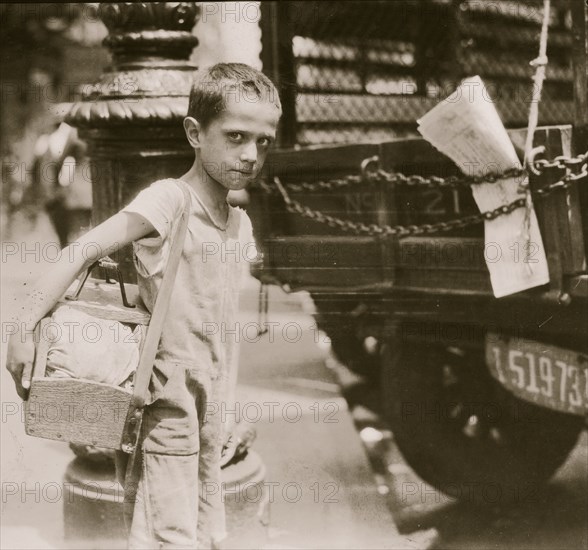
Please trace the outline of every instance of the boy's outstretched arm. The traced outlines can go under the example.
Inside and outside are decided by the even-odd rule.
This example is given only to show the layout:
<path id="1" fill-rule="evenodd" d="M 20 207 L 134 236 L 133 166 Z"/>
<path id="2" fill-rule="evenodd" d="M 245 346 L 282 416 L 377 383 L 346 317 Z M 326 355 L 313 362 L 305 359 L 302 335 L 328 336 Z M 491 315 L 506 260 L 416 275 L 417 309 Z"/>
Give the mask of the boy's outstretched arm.
<path id="1" fill-rule="evenodd" d="M 32 333 L 36 325 L 55 305 L 79 274 L 99 259 L 114 252 L 120 248 L 155 231 L 154 225 L 138 214 L 126 212 L 119 212 L 91 230 L 63 250 L 58 261 L 53 264 L 50 270 L 39 279 L 28 293 L 24 303 L 19 303 L 18 311 L 13 310 L 10 322 L 14 323 L 9 342 L 7 357 L 7 367 L 14 379 L 18 394 L 24 399 L 30 386 L 30 382 L 34 352 Z"/>

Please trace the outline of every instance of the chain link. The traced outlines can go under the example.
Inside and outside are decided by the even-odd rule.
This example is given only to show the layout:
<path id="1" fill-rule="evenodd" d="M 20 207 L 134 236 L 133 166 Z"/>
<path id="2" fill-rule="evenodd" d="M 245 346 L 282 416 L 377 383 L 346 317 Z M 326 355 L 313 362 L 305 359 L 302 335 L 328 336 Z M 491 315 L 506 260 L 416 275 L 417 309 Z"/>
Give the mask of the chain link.
<path id="1" fill-rule="evenodd" d="M 268 193 L 279 192 L 283 197 L 287 211 L 343 231 L 351 231 L 358 235 L 406 237 L 412 235 L 423 235 L 463 228 L 505 215 L 526 205 L 526 194 L 522 195 L 513 201 L 490 211 L 432 224 L 410 225 L 388 225 L 368 224 L 341 219 L 310 208 L 291 198 L 283 184 L 275 177 L 275 189 L 262 180 L 260 184 L 263 190 Z M 294 184 L 287 185 L 288 190 L 295 192 L 323 190 L 330 190 L 367 181 L 382 181 L 389 183 L 428 188 L 453 188 L 482 183 L 491 183 L 509 177 L 518 177 L 526 173 L 520 169 L 513 169 L 500 174 L 493 174 L 472 178 L 453 176 L 446 178 L 435 176 L 426 177 L 415 175 L 408 176 L 400 173 L 390 173 L 379 169 L 365 177 L 354 175 L 322 182 Z M 588 176 L 588 152 L 573 158 L 559 156 L 550 161 L 541 159 L 534 162 L 535 169 L 539 172 L 552 168 L 558 168 L 566 171 L 565 175 L 559 180 L 533 192 L 540 200 L 556 191 L 568 188 L 575 182 Z M 575 173 L 572 169 L 580 167 L 580 171 Z"/>
<path id="2" fill-rule="evenodd" d="M 564 176 L 556 182 L 542 188 L 533 191 L 540 199 L 559 189 L 566 189 L 573 183 L 582 179 L 588 176 L 588 151 L 573 158 L 562 156 L 555 157 L 552 161 L 541 159 L 534 162 L 535 167 L 540 173 L 546 169 L 557 168 L 566 172 Z M 573 171 L 579 168 L 578 172 Z"/>
<path id="3" fill-rule="evenodd" d="M 484 175 L 467 177 L 461 176 L 450 176 L 445 178 L 437 176 L 406 175 L 401 173 L 389 172 L 379 169 L 374 176 L 367 174 L 366 181 L 370 183 L 384 183 L 407 186 L 407 187 L 438 188 L 452 188 L 468 187 L 473 184 L 490 183 L 494 183 L 502 179 L 511 178 L 520 178 L 525 175 L 525 171 L 520 168 L 514 168 L 501 173 L 489 173 Z"/>
<path id="4" fill-rule="evenodd" d="M 285 184 L 288 191 L 296 193 L 306 192 L 329 191 L 362 184 L 370 184 L 385 183 L 410 187 L 419 187 L 429 189 L 437 189 L 442 188 L 453 189 L 463 187 L 468 187 L 473 184 L 494 183 L 502 179 L 511 178 L 522 178 L 527 174 L 523 168 L 513 168 L 501 173 L 490 173 L 478 176 L 459 176 L 455 175 L 446 177 L 434 176 L 406 175 L 399 172 L 390 172 L 380 169 L 370 171 L 364 170 L 362 175 L 353 174 L 325 181 L 294 183 Z M 550 161 L 543 159 L 533 161 L 538 174 L 547 168 L 557 168 L 569 171 L 573 168 L 584 163 L 588 160 L 588 152 L 572 158 L 561 155 Z M 263 189 L 269 193 L 276 192 L 272 187 L 267 186 Z M 372 157 L 366 165 L 378 162 L 377 157 Z M 581 179 L 582 175 L 575 179 Z"/>
<path id="5" fill-rule="evenodd" d="M 445 188 L 452 189 L 463 187 L 468 187 L 473 184 L 488 183 L 494 183 L 501 179 L 522 177 L 526 172 L 522 169 L 515 168 L 502 173 L 491 173 L 481 176 L 466 177 L 462 176 L 451 176 L 445 177 L 433 176 L 407 175 L 397 172 L 388 172 L 381 169 L 371 172 L 367 172 L 365 176 L 355 175 L 349 175 L 325 181 L 294 183 L 287 183 L 287 189 L 291 192 L 299 193 L 305 192 L 330 191 L 363 184 L 375 184 L 382 183 L 431 189 Z M 267 192 L 275 192 L 270 187 Z"/>
<path id="6" fill-rule="evenodd" d="M 588 150 L 587 152 L 572 158 L 562 155 L 556 157 L 550 161 L 546 159 L 540 159 L 534 161 L 535 168 L 540 172 L 546 169 L 553 168 L 558 168 L 566 171 L 588 161 Z"/>
<path id="7" fill-rule="evenodd" d="M 358 235 L 406 237 L 412 235 L 420 235 L 431 234 L 470 226 L 486 220 L 491 220 L 524 206 L 526 201 L 524 196 L 510 203 L 484 213 L 472 215 L 445 222 L 440 222 L 433 224 L 409 225 L 404 226 L 400 225 L 392 226 L 387 225 L 367 224 L 340 219 L 310 208 L 290 199 L 286 206 L 287 211 L 295 213 L 312 220 L 345 231 L 351 231 Z"/>

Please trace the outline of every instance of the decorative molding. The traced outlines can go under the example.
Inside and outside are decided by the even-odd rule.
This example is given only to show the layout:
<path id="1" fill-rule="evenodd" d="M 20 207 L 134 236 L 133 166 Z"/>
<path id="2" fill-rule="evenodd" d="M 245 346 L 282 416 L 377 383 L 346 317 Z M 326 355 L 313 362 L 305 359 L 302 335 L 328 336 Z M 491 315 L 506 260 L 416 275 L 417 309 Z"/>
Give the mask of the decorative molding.
<path id="1" fill-rule="evenodd" d="M 198 39 L 189 32 L 172 30 L 160 30 L 149 30 L 138 32 L 134 32 L 111 34 L 105 39 L 104 43 L 111 51 L 116 58 L 122 55 L 127 55 L 131 52 L 139 52 L 143 54 L 150 53 L 162 57 L 169 56 L 173 58 L 183 59 L 187 59 L 190 55 L 193 49 L 198 43 Z"/>
<path id="2" fill-rule="evenodd" d="M 157 66 L 152 68 L 139 68 L 135 70 L 116 71 L 103 74 L 97 83 L 83 90 L 83 101 L 94 101 L 126 98 L 135 102 L 144 97 L 187 97 L 192 83 L 194 68 L 185 64 L 183 68 L 169 68 Z"/>
<path id="3" fill-rule="evenodd" d="M 194 2 L 120 2 L 118 3 L 101 3 L 99 10 L 100 17 L 110 33 L 140 31 L 152 29 L 179 30 L 190 32 L 196 23 L 200 13 L 200 7 Z"/>
<path id="4" fill-rule="evenodd" d="M 106 128 L 112 125 L 166 125 L 178 123 L 186 115 L 191 84 L 196 67 L 188 61 L 192 51 L 198 40 L 191 32 L 199 17 L 200 9 L 195 2 L 181 2 L 177 3 L 159 2 L 146 3 L 137 2 L 105 3 L 100 5 L 99 14 L 110 33 L 103 42 L 112 52 L 113 61 L 111 69 L 103 74 L 97 83 L 84 89 L 82 101 L 72 106 L 65 121 L 77 127 L 88 128 Z"/>
<path id="5" fill-rule="evenodd" d="M 132 124 L 149 126 L 155 124 L 178 124 L 186 115 L 188 104 L 188 97 L 143 97 L 139 99 L 116 99 L 80 102 L 73 105 L 66 118 L 67 123 L 80 128 L 112 127 L 114 125 L 127 125 Z"/>

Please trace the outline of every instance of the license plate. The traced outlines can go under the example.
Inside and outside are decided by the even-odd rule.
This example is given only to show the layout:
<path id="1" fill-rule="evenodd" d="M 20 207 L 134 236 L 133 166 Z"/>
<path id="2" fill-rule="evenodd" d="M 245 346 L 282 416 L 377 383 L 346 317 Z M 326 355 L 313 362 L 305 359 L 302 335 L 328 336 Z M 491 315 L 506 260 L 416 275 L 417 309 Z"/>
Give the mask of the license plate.
<path id="1" fill-rule="evenodd" d="M 493 377 L 518 397 L 544 407 L 568 413 L 583 415 L 588 414 L 588 355 L 551 345 L 519 338 L 507 338 L 489 332 L 486 337 L 486 362 Z"/>

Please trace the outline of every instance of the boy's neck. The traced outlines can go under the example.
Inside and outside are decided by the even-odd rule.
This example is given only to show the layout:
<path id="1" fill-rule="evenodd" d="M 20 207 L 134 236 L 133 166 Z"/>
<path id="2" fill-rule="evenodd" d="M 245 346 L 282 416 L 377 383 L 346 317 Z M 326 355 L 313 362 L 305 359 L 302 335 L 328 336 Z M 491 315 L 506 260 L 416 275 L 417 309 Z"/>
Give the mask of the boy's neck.
<path id="1" fill-rule="evenodd" d="M 187 183 L 194 189 L 201 200 L 208 209 L 219 217 L 221 221 L 225 221 L 228 215 L 229 207 L 227 201 L 228 190 L 221 185 L 209 175 L 202 165 L 197 154 L 195 160 L 189 171 L 180 178 Z"/>

